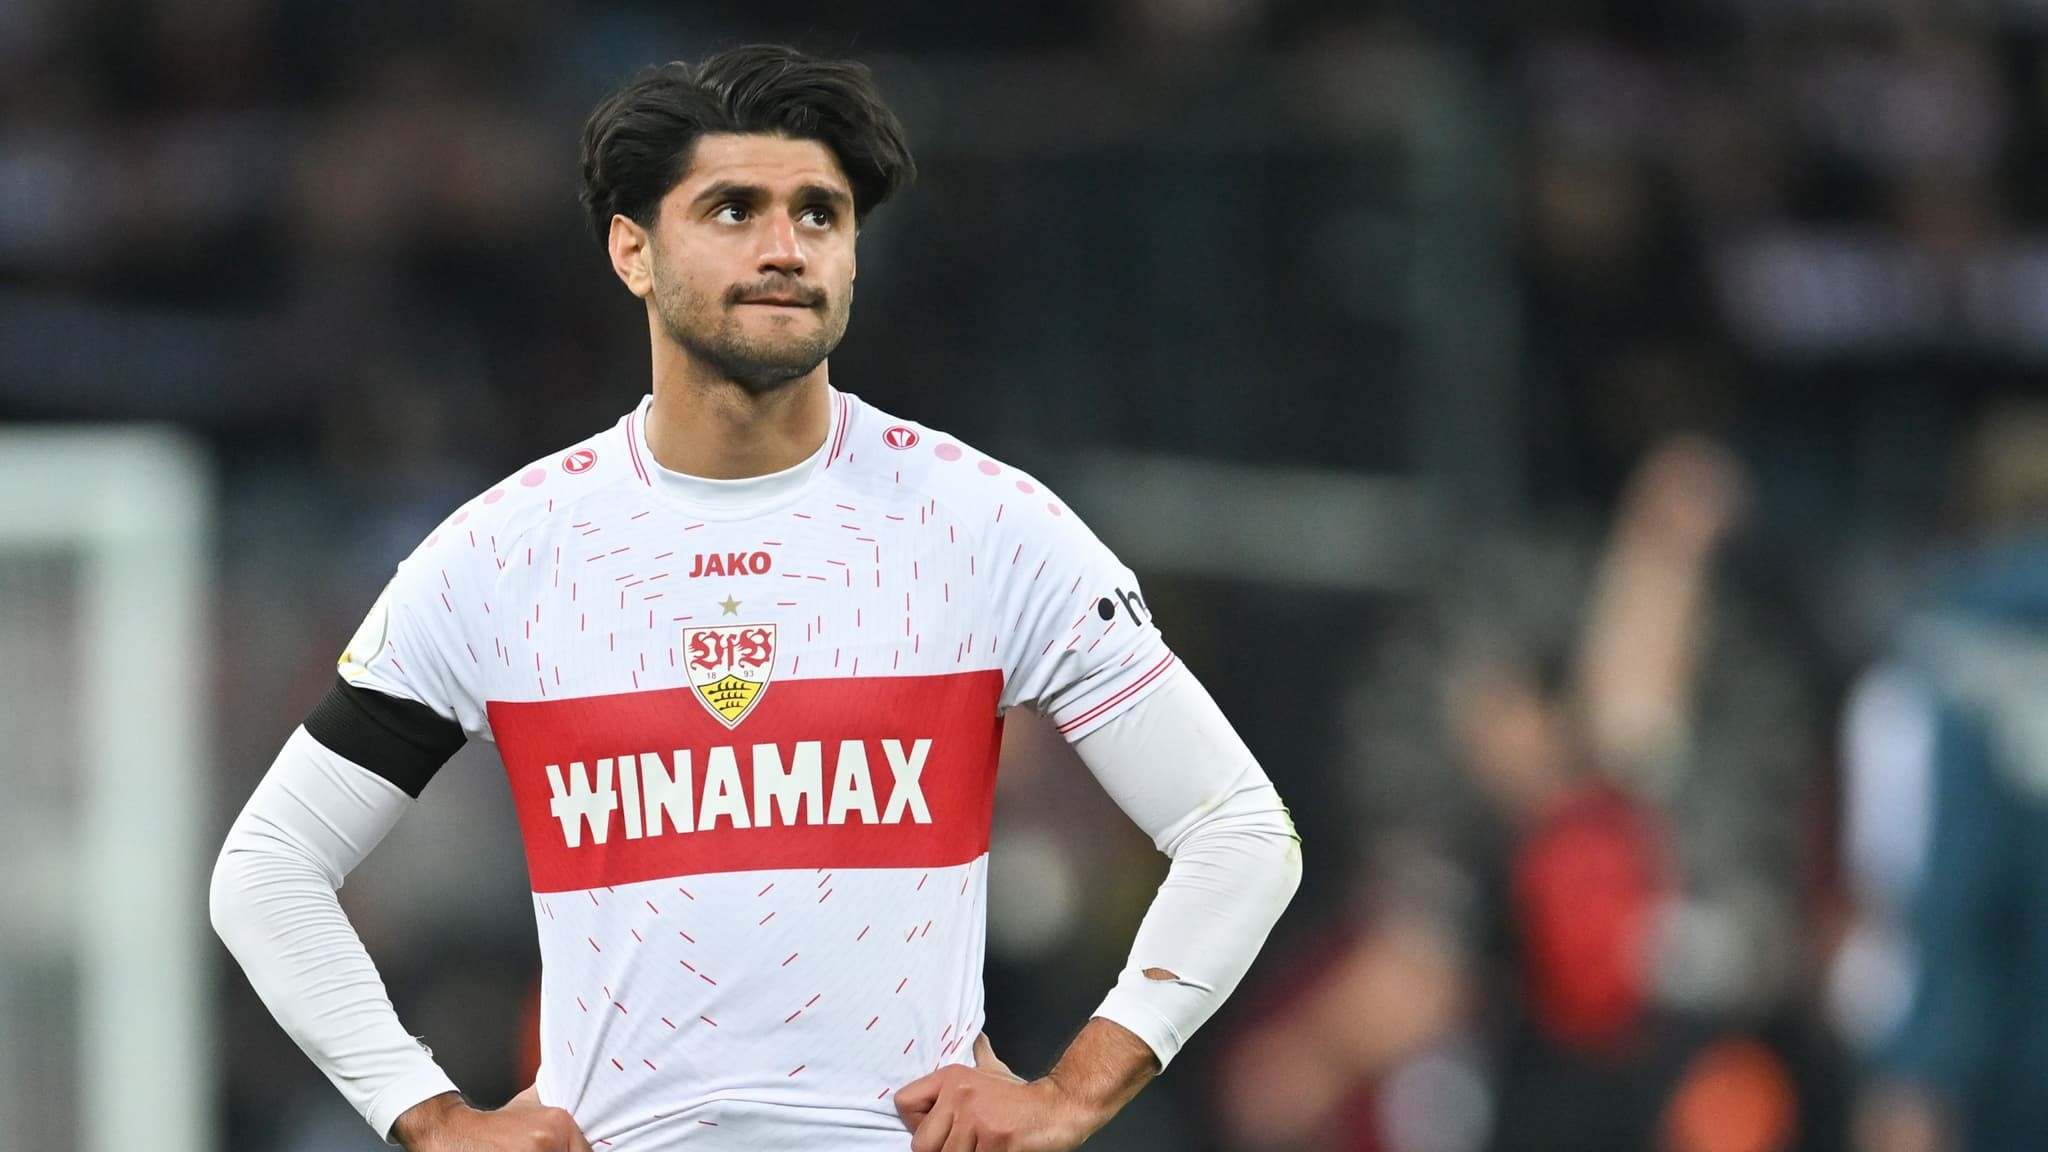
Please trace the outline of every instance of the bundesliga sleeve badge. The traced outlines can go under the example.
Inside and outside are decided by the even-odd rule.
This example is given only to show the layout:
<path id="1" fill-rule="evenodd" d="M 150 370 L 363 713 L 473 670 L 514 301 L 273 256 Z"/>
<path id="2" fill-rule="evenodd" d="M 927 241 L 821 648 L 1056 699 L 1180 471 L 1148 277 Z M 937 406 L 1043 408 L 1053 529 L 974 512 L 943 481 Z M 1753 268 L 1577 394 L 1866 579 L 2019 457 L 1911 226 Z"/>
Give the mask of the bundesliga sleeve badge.
<path id="1" fill-rule="evenodd" d="M 346 680 L 353 681 L 368 674 L 370 663 L 385 649 L 389 631 L 389 615 L 395 579 L 386 585 L 348 643 L 337 662 L 339 674 Z"/>
<path id="2" fill-rule="evenodd" d="M 683 637 L 689 679 L 699 700 L 728 729 L 734 728 L 757 705 L 771 678 L 777 646 L 775 624 L 748 624 L 710 627 L 684 628 Z"/>

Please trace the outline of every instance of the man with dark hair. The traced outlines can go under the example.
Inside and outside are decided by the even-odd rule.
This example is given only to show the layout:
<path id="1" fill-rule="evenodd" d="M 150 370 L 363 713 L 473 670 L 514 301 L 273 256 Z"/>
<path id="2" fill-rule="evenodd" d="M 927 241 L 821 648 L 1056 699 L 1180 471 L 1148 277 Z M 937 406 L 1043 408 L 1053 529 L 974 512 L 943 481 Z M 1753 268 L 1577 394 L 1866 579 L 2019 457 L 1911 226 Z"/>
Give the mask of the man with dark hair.
<path id="1" fill-rule="evenodd" d="M 856 63 L 813 58 L 781 45 L 755 45 L 724 52 L 694 67 L 679 61 L 647 70 L 599 104 L 587 121 L 582 138 L 583 201 L 598 239 L 607 238 L 613 216 L 623 215 L 644 227 L 652 226 L 661 199 L 688 172 L 694 140 L 706 134 L 769 135 L 817 141 L 829 148 L 850 186 L 856 225 L 915 178 L 915 168 L 899 121 L 878 95 L 866 68 Z"/>
<path id="2" fill-rule="evenodd" d="M 914 174 L 901 129 L 862 67 L 762 45 L 647 71 L 597 107 L 583 135 L 584 200 L 618 277 L 647 306 L 653 391 L 611 428 L 523 469 L 455 512 L 405 560 L 340 659 L 340 680 L 289 741 L 229 834 L 213 878 L 212 919 L 272 1012 L 380 1134 L 416 1151 L 754 1149 L 950 1152 L 1076 1148 L 1160 1069 L 1239 981 L 1299 880 L 1298 841 L 1268 777 L 1150 620 L 1133 575 L 1039 482 L 932 429 L 887 415 L 829 384 L 826 361 L 849 319 L 859 224 Z M 501 1110 L 475 1110 L 397 1019 L 334 890 L 468 738 L 498 745 L 527 853 L 543 962 L 541 1070 L 535 1087 Z M 1021 704 L 1047 714 L 1114 798 L 1173 860 L 1119 981 L 1046 1077 L 1013 1077 L 981 1035 L 987 846 L 1002 713 Z"/>

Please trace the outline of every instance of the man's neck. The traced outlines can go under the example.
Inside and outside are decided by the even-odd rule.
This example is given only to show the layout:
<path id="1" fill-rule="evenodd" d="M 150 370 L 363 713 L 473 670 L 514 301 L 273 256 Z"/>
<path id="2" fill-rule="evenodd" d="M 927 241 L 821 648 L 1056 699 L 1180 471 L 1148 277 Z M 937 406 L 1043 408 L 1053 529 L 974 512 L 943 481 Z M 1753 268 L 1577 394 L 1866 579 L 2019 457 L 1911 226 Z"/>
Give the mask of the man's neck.
<path id="1" fill-rule="evenodd" d="M 646 440 L 656 463 L 671 471 L 709 479 L 737 479 L 765 475 L 794 467 L 822 447 L 830 426 L 827 365 L 822 363 L 808 375 L 766 392 L 754 392 L 726 378 L 685 370 L 655 372 L 654 400 L 646 419 Z"/>

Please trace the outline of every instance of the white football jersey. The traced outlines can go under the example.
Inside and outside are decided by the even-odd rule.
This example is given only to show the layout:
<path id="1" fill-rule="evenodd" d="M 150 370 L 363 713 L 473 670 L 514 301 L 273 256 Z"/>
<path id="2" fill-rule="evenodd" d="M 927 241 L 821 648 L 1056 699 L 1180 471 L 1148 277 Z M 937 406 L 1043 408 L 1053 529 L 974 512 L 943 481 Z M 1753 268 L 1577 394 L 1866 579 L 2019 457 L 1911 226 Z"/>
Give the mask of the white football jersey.
<path id="1" fill-rule="evenodd" d="M 720 482 L 666 472 L 653 462 L 642 432 L 649 399 L 607 431 L 520 471 L 454 513 L 406 560 L 341 665 L 351 684 L 422 703 L 500 749 L 528 858 L 543 966 L 541 1099 L 570 1111 L 596 1148 L 905 1150 L 910 1139 L 890 1100 L 895 1090 L 946 1063 L 968 1063 L 981 1022 L 987 852 L 1002 712 L 1023 703 L 1044 711 L 1073 740 L 1165 683 L 1176 667 L 1128 571 L 1043 484 L 947 436 L 833 391 L 831 431 L 815 456 L 774 476 Z"/>

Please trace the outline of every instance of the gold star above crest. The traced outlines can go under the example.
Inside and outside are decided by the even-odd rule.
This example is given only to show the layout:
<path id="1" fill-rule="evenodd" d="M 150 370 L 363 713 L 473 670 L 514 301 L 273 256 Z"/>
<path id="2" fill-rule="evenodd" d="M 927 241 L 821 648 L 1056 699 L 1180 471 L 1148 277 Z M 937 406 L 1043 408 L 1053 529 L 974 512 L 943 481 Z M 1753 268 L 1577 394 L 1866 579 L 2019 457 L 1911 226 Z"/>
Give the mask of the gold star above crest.
<path id="1" fill-rule="evenodd" d="M 719 602 L 719 606 L 723 609 L 723 614 L 728 615 L 737 615 L 741 603 L 728 595 L 726 600 Z"/>

